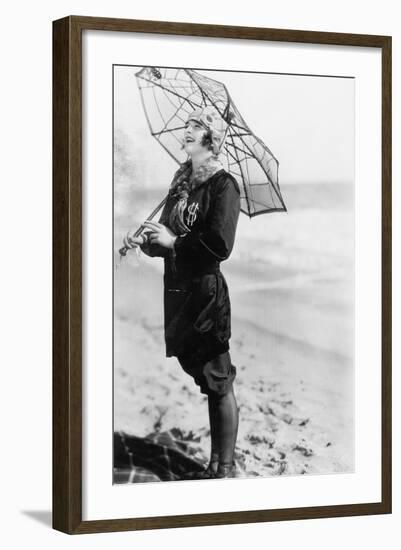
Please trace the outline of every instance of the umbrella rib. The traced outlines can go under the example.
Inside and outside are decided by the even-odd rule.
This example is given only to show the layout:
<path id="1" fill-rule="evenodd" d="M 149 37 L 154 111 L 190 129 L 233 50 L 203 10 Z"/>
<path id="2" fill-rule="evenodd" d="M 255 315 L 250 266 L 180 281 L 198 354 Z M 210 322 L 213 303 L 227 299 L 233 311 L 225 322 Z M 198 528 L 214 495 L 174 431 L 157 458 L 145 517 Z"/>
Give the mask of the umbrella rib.
<path id="1" fill-rule="evenodd" d="M 259 201 L 252 199 L 254 203 L 263 207 L 266 208 L 266 205 L 263 203 Z M 276 208 L 276 205 L 274 205 L 274 208 Z M 272 210 L 271 208 L 270 210 Z"/>
<path id="2" fill-rule="evenodd" d="M 224 110 L 223 117 L 226 121 L 228 117 L 229 112 L 230 114 L 231 102 L 231 98 L 225 85 L 223 84 L 224 89 L 227 97 L 227 102 L 226 106 Z"/>
<path id="3" fill-rule="evenodd" d="M 237 161 L 243 182 L 243 185 L 245 194 L 245 198 L 247 203 L 249 214 L 250 216 L 250 206 L 248 194 L 248 191 L 246 187 L 245 179 L 243 174 L 242 167 L 239 160 L 238 156 L 235 157 L 237 157 Z M 231 126 L 229 130 L 231 138 L 232 140 L 231 128 Z M 235 149 L 234 150 L 236 153 Z"/>
<path id="4" fill-rule="evenodd" d="M 233 173 L 239 177 L 242 178 L 241 172 L 237 172 L 231 167 L 235 166 L 239 165 L 239 164 L 236 158 L 227 148 L 228 143 L 226 143 L 225 146 L 224 145 L 228 158 L 229 169 L 230 173 Z M 230 163 L 230 157 L 233 161 L 233 162 Z"/>
<path id="5" fill-rule="evenodd" d="M 274 189 L 283 207 L 285 208 L 285 206 L 281 197 L 281 195 L 280 190 L 276 188 L 268 173 L 264 170 L 263 166 L 259 160 L 255 155 L 254 157 L 262 169 L 266 174 L 268 178 L 270 184 Z M 250 151 L 250 155 L 252 153 L 248 145 L 243 141 L 244 146 Z M 260 144 L 261 141 L 256 135 L 252 134 Z M 262 141 L 263 146 L 267 148 Z M 272 157 L 274 158 L 273 154 Z M 274 200 L 273 203 L 274 205 Z"/>
<path id="6" fill-rule="evenodd" d="M 253 183 L 249 184 L 253 187 L 254 186 L 266 186 L 267 184 L 266 182 L 263 182 L 259 183 Z"/>
<path id="7" fill-rule="evenodd" d="M 273 186 L 269 186 L 270 190 L 271 199 L 274 206 L 275 208 L 276 206 L 275 201 L 273 195 L 272 190 L 271 192 L 271 187 Z"/>
<path id="8" fill-rule="evenodd" d="M 253 133 L 247 128 L 243 126 L 241 126 L 233 122 L 229 124 L 231 125 L 229 126 L 238 128 L 244 131 L 246 133 L 241 135 L 253 135 Z"/>
<path id="9" fill-rule="evenodd" d="M 240 178 L 242 177 L 240 172 L 238 172 L 234 169 L 237 165 L 237 162 L 235 158 L 230 152 L 231 151 L 226 150 L 227 154 L 228 165 L 229 167 L 229 172 L 239 177 Z M 230 159 L 233 159 L 232 163 L 231 161 L 230 163 Z"/>
<path id="10" fill-rule="evenodd" d="M 152 132 L 152 136 L 154 136 L 155 137 L 165 133 L 167 133 L 179 130 L 183 130 L 185 126 L 180 126 L 178 127 L 177 127 L 166 129 L 156 132 Z"/>
<path id="11" fill-rule="evenodd" d="M 145 101 L 144 97 L 141 86 L 140 89 L 140 96 L 142 105 L 145 115 L 147 121 L 151 134 L 153 133 L 153 129 L 145 106 Z"/>
<path id="12" fill-rule="evenodd" d="M 188 102 L 191 106 L 193 108 L 192 104 L 188 97 L 184 98 L 179 96 L 180 104 L 178 107 L 172 102 L 169 96 L 170 90 L 161 86 L 164 95 L 171 105 L 176 109 L 167 122 L 165 122 L 161 114 L 160 109 L 158 109 L 164 124 L 164 129 L 160 132 L 158 132 L 158 135 L 161 135 L 165 133 L 171 132 L 171 133 L 175 130 L 179 129 L 184 128 L 184 126 L 173 129 L 168 129 L 168 125 L 173 118 L 179 118 L 184 124 L 184 119 L 178 114 L 180 110 L 184 110 L 183 106 L 185 102 Z M 181 142 L 173 132 L 173 137 L 181 146 Z M 193 96 L 196 92 L 191 85 L 192 94 Z M 157 102 L 155 97 L 156 104 Z"/>
<path id="13" fill-rule="evenodd" d="M 207 103 L 205 97 L 205 95 L 202 89 L 202 88 L 199 87 L 199 90 L 201 94 L 202 98 L 202 100 L 205 106 Z"/>
<path id="14" fill-rule="evenodd" d="M 160 140 L 156 138 L 159 143 L 166 151 L 179 165 L 179 161 L 173 154 Z M 161 114 L 159 109 L 158 104 L 155 98 L 155 90 L 156 89 L 152 88 L 155 104 L 156 102 L 157 108 L 164 123 L 164 120 L 162 114 Z M 151 127 L 150 121 L 147 115 L 147 113 L 146 116 L 151 132 L 151 134 L 153 134 L 152 125 Z M 144 104 L 144 99 L 143 101 L 143 105 L 145 112 L 146 113 L 145 105 Z M 141 97 L 143 97 L 142 94 L 141 92 Z"/>
<path id="15" fill-rule="evenodd" d="M 197 93 L 197 91 L 191 83 L 190 85 L 186 86 L 180 86 L 180 88 L 187 89 L 191 91 L 186 97 L 180 96 L 180 95 L 176 93 L 175 95 L 177 95 L 183 102 L 180 108 L 182 108 L 182 106 L 186 101 L 191 107 L 191 109 L 194 109 L 195 105 L 197 107 L 201 107 L 202 103 L 196 102 L 190 99 L 191 97 Z M 169 88 L 163 87 L 164 94 L 165 94 L 168 100 L 172 103 L 166 94 L 173 93 Z M 170 79 L 165 79 L 168 80 L 170 83 Z"/>
<path id="16" fill-rule="evenodd" d="M 184 69 L 192 80 L 193 80 L 201 92 L 209 101 L 216 109 L 219 113 L 221 117 L 222 115 L 222 114 L 214 101 L 209 97 L 208 93 L 204 91 L 189 71 L 188 69 Z"/>
<path id="17" fill-rule="evenodd" d="M 253 136 L 255 135 L 251 132 L 243 133 L 236 132 L 235 136 L 236 135 L 238 137 L 246 137 Z M 232 123 L 231 126 L 234 126 Z"/>
<path id="18" fill-rule="evenodd" d="M 261 147 L 265 149 L 278 165 L 278 161 L 272 152 L 267 146 L 259 137 L 254 134 L 253 135 L 253 136 L 258 143 L 259 143 Z"/>
<path id="19" fill-rule="evenodd" d="M 169 89 L 156 82 L 154 82 L 144 77 L 141 76 L 137 78 L 140 78 L 150 84 L 150 85 L 145 88 L 147 89 L 149 89 L 150 88 L 154 90 L 155 86 L 163 90 L 166 90 L 170 93 L 182 99 L 182 96 L 172 90 L 168 90 Z M 184 100 L 191 104 L 190 100 L 186 98 L 184 98 Z M 199 106 L 201 105 L 197 105 L 195 106 Z M 193 105 L 190 106 L 193 107 Z M 144 88 L 146 87 L 142 87 L 143 88 Z"/>
<path id="20" fill-rule="evenodd" d="M 244 150 L 240 147 L 237 145 L 232 144 L 234 143 L 227 143 L 227 146 L 230 146 L 236 149 L 237 150 L 241 151 L 246 157 L 246 158 L 250 159 L 254 158 L 254 156 L 249 154 L 248 152 Z"/>
<path id="21" fill-rule="evenodd" d="M 278 212 L 287 211 L 286 208 L 282 207 L 277 207 L 274 209 L 265 209 L 255 212 L 251 215 L 250 216 L 251 218 L 254 217 L 258 216 L 262 214 L 267 214 Z M 240 209 L 245 213 L 244 210 Z"/>
<path id="22" fill-rule="evenodd" d="M 249 183 L 249 189 L 251 192 L 251 199 L 254 206 L 255 204 L 252 187 L 251 182 L 250 184 L 251 180 L 250 175 L 249 176 L 248 161 L 247 163 L 245 159 L 244 165 L 245 163 L 246 172 L 247 176 L 247 180 Z"/>
<path id="23" fill-rule="evenodd" d="M 166 81 L 169 82 L 169 86 L 170 86 L 172 90 L 174 87 L 177 88 L 177 86 L 174 86 L 174 82 L 180 81 L 183 83 L 179 85 L 179 89 L 187 90 L 191 90 L 192 93 L 194 93 L 194 87 L 192 82 L 191 81 L 178 79 L 177 77 L 171 79 L 166 77 L 165 78 Z M 185 99 L 181 94 L 180 98 L 181 97 Z M 170 83 L 172 82 L 173 84 Z"/>
<path id="24" fill-rule="evenodd" d="M 176 108 L 175 114 L 172 116 L 175 116 L 178 111 L 182 108 L 183 100 L 184 99 L 178 96 L 177 96 L 179 101 L 181 101 L 181 103 L 179 107 L 176 106 L 169 96 L 168 90 L 164 88 L 163 89 L 163 93 L 167 100 L 173 107 L 175 110 Z M 171 119 L 173 117 L 170 117 L 170 121 Z"/>
<path id="25" fill-rule="evenodd" d="M 270 184 L 274 189 L 278 199 L 285 209 L 285 206 L 281 194 L 278 183 L 277 181 L 277 187 L 271 179 L 261 163 L 257 157 L 253 155 L 249 148 L 247 144 L 243 142 L 246 148 L 250 151 L 251 157 L 256 159 L 261 168 L 266 174 L 268 178 Z M 256 135 L 251 132 L 244 134 L 237 133 L 234 129 L 235 135 L 239 137 L 250 136 L 254 137 L 256 141 L 260 144 L 262 148 L 270 154 L 273 159 L 277 162 L 277 160 L 272 153 L 268 147 Z M 234 123 L 231 123 L 231 127 L 240 128 L 244 130 L 245 128 Z M 274 199 L 272 199 L 273 204 L 275 205 Z M 273 194 L 272 193 L 271 188 L 269 193 Z"/>
<path id="26" fill-rule="evenodd" d="M 184 111 L 183 106 L 185 102 L 187 102 L 191 105 L 191 109 L 193 106 L 189 96 L 185 98 L 181 96 L 177 95 L 178 99 L 182 102 L 178 108 L 177 107 L 171 100 L 169 96 L 170 92 L 171 91 L 163 87 L 163 93 L 167 100 L 176 110 L 175 114 L 170 118 L 170 121 L 173 116 L 176 116 L 184 122 L 184 120 L 178 114 L 178 113 L 182 108 Z M 189 95 L 193 95 L 194 91 L 192 94 Z"/>
<path id="27" fill-rule="evenodd" d="M 248 125 L 244 122 L 247 128 L 239 125 L 234 122 L 230 123 L 230 127 L 234 127 L 247 131 L 248 129 L 248 133 L 242 133 L 235 131 L 236 136 L 240 137 L 252 136 L 257 142 L 261 146 L 265 154 L 267 150 L 267 152 L 278 165 L 278 161 L 268 147 L 256 135 L 251 132 Z M 268 185 L 270 182 L 271 187 L 273 187 L 275 192 L 276 198 L 278 198 L 284 210 L 287 211 L 287 209 L 282 198 L 280 188 L 278 181 L 277 182 L 277 188 L 273 182 L 264 168 L 262 164 L 256 156 L 251 153 L 247 158 L 254 158 L 261 168 L 266 175 L 268 180 Z M 227 95 L 228 101 L 232 103 L 230 95 L 224 83 L 223 85 L 224 89 Z M 270 188 L 270 193 L 274 207 L 277 208 L 275 201 L 273 197 L 272 189 Z M 248 145 L 241 140 L 244 144 L 247 149 L 250 150 Z M 247 156 L 246 152 L 239 148 L 243 153 Z M 235 110 L 236 108 L 233 102 L 234 108 Z M 236 147 L 233 143 L 232 147 Z M 229 152 L 226 147 L 227 154 Z M 247 201 L 248 203 L 248 197 L 246 197 Z M 245 189 L 245 182 L 244 187 Z"/>
<path id="28" fill-rule="evenodd" d="M 166 129 L 168 125 L 172 119 L 176 117 L 182 120 L 182 119 L 178 114 L 179 111 L 181 110 L 184 103 L 183 99 L 180 104 L 177 108 L 170 99 L 170 98 L 167 97 L 167 94 L 164 90 L 164 93 L 168 100 L 176 109 L 175 113 L 171 116 L 165 125 L 165 127 Z"/>
<path id="29" fill-rule="evenodd" d="M 234 160 L 234 164 L 238 164 L 236 163 L 238 162 L 235 156 L 228 150 L 227 149 L 227 145 L 228 145 L 226 142 L 225 147 L 226 151 L 229 156 Z"/>
<path id="30" fill-rule="evenodd" d="M 280 199 L 280 196 L 268 175 L 263 168 L 257 157 L 248 153 L 236 145 L 227 143 L 227 145 L 231 145 L 236 151 L 238 150 L 242 151 L 247 158 L 254 158 L 258 162 L 262 169 L 266 173 L 268 180 L 268 184 L 267 186 L 270 193 L 272 203 L 275 209 L 277 207 L 272 191 L 272 186 L 274 189 L 279 199 Z M 259 204 L 265 206 L 263 203 L 260 203 L 254 199 L 253 194 L 251 199 L 254 204 Z M 247 162 L 245 162 L 248 177 L 248 181 L 250 181 Z M 247 148 L 250 152 L 249 146 L 241 140 Z M 249 205 L 248 197 L 247 197 L 248 209 Z M 243 166 L 240 165 L 241 171 Z M 250 184 L 251 189 L 253 184 Z M 246 190 L 245 182 L 244 187 Z M 235 135 L 237 135 L 235 131 L 234 129 Z"/>
<path id="31" fill-rule="evenodd" d="M 166 126 L 165 121 L 162 113 L 159 107 L 159 104 L 156 98 L 156 92 L 154 87 L 153 86 L 152 90 L 154 101 L 156 105 L 157 110 L 159 113 L 161 119 L 164 125 L 164 129 Z"/>
<path id="32" fill-rule="evenodd" d="M 140 91 L 141 101 L 146 118 L 152 135 L 155 135 L 148 115 L 145 106 L 145 102 L 143 93 L 143 89 L 152 89 L 153 98 L 160 116 L 163 122 L 165 129 L 160 132 L 159 135 L 168 131 L 166 128 L 166 124 L 162 114 L 159 108 L 158 102 L 155 95 L 155 86 L 157 86 L 161 89 L 166 96 L 166 88 L 141 76 L 136 77 L 140 78 L 150 85 L 145 87 L 139 85 Z M 180 163 L 179 161 L 167 147 L 155 136 L 160 145 L 164 148 L 169 155 L 178 163 Z M 181 144 L 177 137 L 172 132 L 172 135 L 177 142 Z M 172 93 L 182 100 L 183 98 L 174 92 L 172 91 L 169 93 Z M 191 106 L 193 109 L 193 106 L 188 99 L 184 98 Z"/>
<path id="33" fill-rule="evenodd" d="M 168 124 L 172 118 L 171 116 L 170 118 L 167 122 L 165 121 L 158 104 L 155 94 L 155 89 L 154 87 L 152 88 L 154 99 L 155 104 L 156 102 L 157 109 L 160 115 L 160 117 L 163 122 L 164 126 L 164 130 L 166 130 Z M 174 133 L 171 133 L 172 136 L 179 145 L 181 145 L 181 143 Z M 159 138 L 158 140 L 161 145 L 162 143 Z M 162 131 L 162 133 L 166 133 L 164 132 Z"/>
<path id="34" fill-rule="evenodd" d="M 202 105 L 202 103 L 198 103 L 193 102 L 194 104 L 194 105 L 190 102 L 192 101 L 188 101 L 190 104 L 192 109 L 194 109 L 194 106 L 199 107 L 203 106 Z M 197 91 L 192 85 L 191 88 L 192 91 L 189 97 L 193 96 L 193 95 L 197 94 Z"/>
<path id="35" fill-rule="evenodd" d="M 163 80 L 169 83 L 169 86 L 171 86 L 171 88 L 187 90 L 193 88 L 192 85 L 187 82 L 189 81 L 182 80 L 175 78 L 171 78 L 165 77 Z M 174 86 L 174 82 L 179 82 L 179 86 Z"/>

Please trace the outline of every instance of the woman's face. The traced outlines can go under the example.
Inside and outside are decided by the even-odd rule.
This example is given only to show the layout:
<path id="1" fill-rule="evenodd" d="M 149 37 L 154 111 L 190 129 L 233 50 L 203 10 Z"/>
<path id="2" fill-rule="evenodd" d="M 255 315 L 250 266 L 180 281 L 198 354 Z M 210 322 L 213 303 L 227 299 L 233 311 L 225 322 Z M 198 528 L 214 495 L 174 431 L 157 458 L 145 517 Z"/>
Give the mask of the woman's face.
<path id="1" fill-rule="evenodd" d="M 202 145 L 202 139 L 206 132 L 205 128 L 198 122 L 194 120 L 190 120 L 185 124 L 184 137 L 184 149 L 188 155 L 193 156 L 201 152 L 203 152 L 208 149 Z"/>

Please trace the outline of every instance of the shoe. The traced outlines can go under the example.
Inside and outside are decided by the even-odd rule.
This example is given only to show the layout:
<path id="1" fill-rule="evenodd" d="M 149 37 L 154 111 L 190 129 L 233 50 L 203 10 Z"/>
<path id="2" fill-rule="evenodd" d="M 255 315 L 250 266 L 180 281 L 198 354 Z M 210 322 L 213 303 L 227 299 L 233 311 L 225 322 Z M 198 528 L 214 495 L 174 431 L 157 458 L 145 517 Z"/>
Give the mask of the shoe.
<path id="1" fill-rule="evenodd" d="M 217 462 L 210 462 L 207 468 L 202 471 L 190 472 L 186 473 L 181 479 L 186 480 L 210 479 L 211 479 L 215 477 L 217 472 L 216 469 Z"/>
<path id="2" fill-rule="evenodd" d="M 236 476 L 236 466 L 234 462 L 230 463 L 220 463 L 217 470 L 213 477 L 216 479 L 226 479 L 235 478 Z"/>

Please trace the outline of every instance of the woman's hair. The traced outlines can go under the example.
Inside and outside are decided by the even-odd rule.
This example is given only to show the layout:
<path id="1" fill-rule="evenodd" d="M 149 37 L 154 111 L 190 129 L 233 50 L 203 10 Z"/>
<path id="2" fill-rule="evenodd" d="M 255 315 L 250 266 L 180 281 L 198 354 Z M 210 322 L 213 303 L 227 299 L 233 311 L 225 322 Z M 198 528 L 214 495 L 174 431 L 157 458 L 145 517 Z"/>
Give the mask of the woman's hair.
<path id="1" fill-rule="evenodd" d="M 205 134 L 204 134 L 202 138 L 201 145 L 208 148 L 208 150 L 213 150 L 213 145 L 212 134 L 210 129 L 207 129 Z"/>

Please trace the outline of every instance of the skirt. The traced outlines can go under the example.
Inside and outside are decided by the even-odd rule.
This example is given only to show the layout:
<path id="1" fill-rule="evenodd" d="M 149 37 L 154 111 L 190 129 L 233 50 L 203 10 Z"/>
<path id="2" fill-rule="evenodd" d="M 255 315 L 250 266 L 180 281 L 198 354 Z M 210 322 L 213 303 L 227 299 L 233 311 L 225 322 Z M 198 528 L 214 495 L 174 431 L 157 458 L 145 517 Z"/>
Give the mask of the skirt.
<path id="1" fill-rule="evenodd" d="M 209 273 L 193 278 L 189 281 L 165 281 L 164 304 L 166 353 L 167 357 L 174 356 L 187 358 L 192 357 L 191 362 L 199 365 L 204 364 L 229 350 L 229 339 L 231 335 L 231 315 L 229 295 L 226 282 L 221 272 L 218 270 L 214 273 Z"/>

